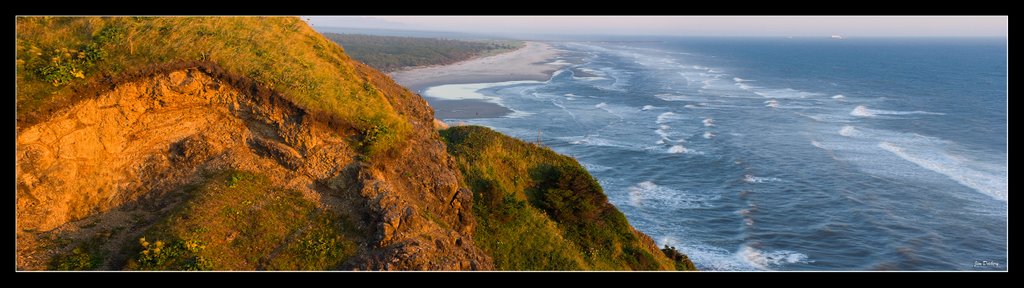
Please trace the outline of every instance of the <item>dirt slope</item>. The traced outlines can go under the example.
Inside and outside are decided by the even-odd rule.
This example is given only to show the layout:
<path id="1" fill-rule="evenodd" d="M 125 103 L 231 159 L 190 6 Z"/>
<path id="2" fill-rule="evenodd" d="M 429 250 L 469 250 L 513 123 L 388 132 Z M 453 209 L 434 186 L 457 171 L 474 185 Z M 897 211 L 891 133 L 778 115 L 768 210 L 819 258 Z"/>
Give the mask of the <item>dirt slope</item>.
<path id="1" fill-rule="evenodd" d="M 472 215 L 461 210 L 472 197 L 459 183 L 459 177 L 432 128 L 431 111 L 421 99 L 395 97 L 391 100 L 418 129 L 400 150 L 371 161 L 360 160 L 352 144 L 358 133 L 321 122 L 282 98 L 254 87 L 238 87 L 247 83 L 230 83 L 213 64 L 204 67 L 163 72 L 124 83 L 94 99 L 83 100 L 41 123 L 22 129 L 17 138 L 17 180 L 18 268 L 44 270 L 47 259 L 63 249 L 43 249 L 57 239 L 77 243 L 104 233 L 105 248 L 114 254 L 181 201 L 186 187 L 222 170 L 255 171 L 268 177 L 275 186 L 299 191 L 322 208 L 359 220 L 367 234 L 359 254 L 339 268 L 360 269 L 490 269 L 490 259 L 481 253 L 465 235 L 473 229 Z M 119 269 L 127 254 L 104 261 L 107 269 Z M 361 72 L 376 75 L 362 67 Z"/>

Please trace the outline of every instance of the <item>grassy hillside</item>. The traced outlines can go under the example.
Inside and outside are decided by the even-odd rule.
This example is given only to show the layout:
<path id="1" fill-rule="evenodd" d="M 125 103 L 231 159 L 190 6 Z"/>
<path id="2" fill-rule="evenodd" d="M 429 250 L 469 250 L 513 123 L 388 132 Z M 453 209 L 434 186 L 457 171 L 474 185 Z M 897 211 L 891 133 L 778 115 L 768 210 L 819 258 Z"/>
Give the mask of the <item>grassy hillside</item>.
<path id="1" fill-rule="evenodd" d="M 262 175 L 231 170 L 211 177 L 193 191 L 193 197 L 179 209 L 149 229 L 139 240 L 139 245 L 131 248 L 134 256 L 125 268 L 135 270 L 325 270 L 334 269 L 355 252 L 356 245 L 353 239 L 359 235 L 345 219 L 316 208 L 315 204 L 303 198 L 298 192 L 272 187 Z M 159 243 L 166 243 L 161 250 Z"/>
<path id="2" fill-rule="evenodd" d="M 347 34 L 325 33 L 326 37 L 342 45 L 350 56 L 371 66 L 382 71 L 388 72 L 398 70 L 406 67 L 449 64 L 479 56 L 499 53 L 520 48 L 524 43 L 516 41 L 465 41 L 429 38 L 363 35 L 357 34 Z"/>
<path id="3" fill-rule="evenodd" d="M 141 234 L 135 244 L 121 247 L 128 256 L 123 268 L 131 270 L 333 270 L 355 253 L 357 243 L 366 232 L 356 230 L 356 226 L 345 218 L 317 208 L 316 204 L 306 199 L 298 192 L 275 187 L 262 175 L 240 171 L 226 171 L 209 176 L 204 182 L 192 186 L 188 189 L 185 202 Z M 101 263 L 113 253 L 98 246 L 106 241 L 102 235 L 52 259 L 50 266 L 52 270 L 92 270 L 100 268 Z"/>
<path id="4" fill-rule="evenodd" d="M 341 47 L 322 36 L 296 17 L 17 17 L 16 22 L 16 50 L 17 116 L 20 123 L 30 123 L 46 117 L 51 110 L 65 106 L 88 93 L 84 92 L 117 76 L 153 66 L 188 61 L 211 61 L 218 64 L 230 73 L 247 77 L 281 94 L 308 111 L 325 115 L 363 132 L 370 142 L 366 150 L 372 153 L 386 150 L 402 140 L 410 128 L 368 78 L 360 75 Z"/>
<path id="5" fill-rule="evenodd" d="M 437 134 L 430 124 L 432 114 L 426 102 L 366 65 L 350 60 L 343 49 L 294 17 L 20 17 L 16 19 L 16 104 L 19 129 L 38 123 L 55 126 L 70 123 L 67 134 L 20 134 L 17 151 L 19 212 L 64 203 L 116 203 L 120 208 L 88 210 L 81 216 L 45 211 L 23 217 L 55 214 L 61 228 L 20 231 L 18 253 L 57 270 L 134 269 L 139 270 L 319 270 L 343 267 L 366 269 L 488 269 L 492 267 L 481 249 L 493 258 L 497 268 L 507 270 L 667 270 L 694 267 L 684 255 L 659 251 L 648 237 L 632 229 L 623 214 L 609 204 L 599 184 L 575 160 L 539 146 L 526 143 L 482 127 L 454 127 Z M 125 101 L 99 107 L 95 100 L 75 107 L 94 105 L 98 114 L 79 113 L 47 122 L 59 110 L 81 100 L 100 95 L 129 79 L 198 63 L 224 70 L 218 83 L 238 84 L 239 94 L 279 93 L 283 97 L 252 98 L 252 108 L 283 111 L 238 116 L 238 128 L 220 120 L 195 122 L 233 130 L 185 131 L 181 136 L 158 133 L 122 145 L 153 146 L 152 150 L 111 150 L 103 157 L 139 158 L 108 174 L 91 172 L 113 164 L 95 156 L 107 145 L 94 140 L 108 134 L 88 134 L 96 127 L 121 129 L 102 121 L 81 121 L 91 116 L 121 119 Z M 154 78 L 130 94 L 144 115 L 168 115 L 150 108 L 191 98 L 155 98 L 165 78 Z M 95 198 L 79 189 L 63 189 L 60 183 L 89 183 L 81 177 L 153 185 L 110 189 L 112 198 Z M 473 195 L 472 216 L 462 213 L 469 196 L 460 189 L 459 174 L 450 166 L 439 136 L 445 141 Z M 199 136 L 194 150 L 182 150 L 182 136 L 191 133 Z M 170 110 L 204 114 L 193 106 L 166 105 Z M 242 138 L 201 139 L 238 130 Z M 46 138 L 55 144 L 35 150 L 36 138 Z M 342 201 L 354 207 L 338 208 L 317 201 Z M 190 82 L 204 92 L 212 82 Z M 67 166 L 78 170 L 67 173 L 48 173 Z M 169 123 L 138 128 L 186 127 Z M 49 193 L 50 198 L 35 199 L 33 191 Z M 408 211 L 422 211 L 431 223 Z M 130 134 L 127 130 L 117 130 L 111 135 Z M 267 123 L 289 122 L 296 127 Z M 61 152 L 43 155 L 42 150 Z"/>
<path id="6" fill-rule="evenodd" d="M 458 126 L 441 131 L 441 135 L 447 142 L 450 153 L 454 155 L 468 185 L 474 192 L 473 210 L 479 225 L 474 238 L 480 247 L 493 256 L 497 268 L 507 270 L 576 270 L 581 269 L 604 270 L 693 270 L 693 264 L 684 256 L 671 255 L 675 262 L 653 246 L 649 238 L 634 231 L 622 213 L 610 204 L 597 181 L 571 157 L 558 154 L 547 148 L 509 137 L 484 127 L 470 126 Z"/>

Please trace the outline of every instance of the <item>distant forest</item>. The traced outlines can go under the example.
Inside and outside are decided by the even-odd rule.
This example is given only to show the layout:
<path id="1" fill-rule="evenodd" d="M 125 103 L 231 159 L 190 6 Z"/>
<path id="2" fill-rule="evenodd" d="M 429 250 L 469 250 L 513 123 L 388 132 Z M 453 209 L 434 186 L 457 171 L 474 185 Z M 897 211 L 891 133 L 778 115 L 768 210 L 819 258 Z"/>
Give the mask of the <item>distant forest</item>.
<path id="1" fill-rule="evenodd" d="M 519 41 L 500 40 L 484 41 L 464 41 L 444 39 L 409 37 L 383 36 L 352 34 L 323 33 L 326 37 L 342 45 L 348 55 L 377 69 L 386 72 L 392 72 L 406 67 L 450 64 L 478 56 L 495 54 L 521 47 L 523 43 Z"/>

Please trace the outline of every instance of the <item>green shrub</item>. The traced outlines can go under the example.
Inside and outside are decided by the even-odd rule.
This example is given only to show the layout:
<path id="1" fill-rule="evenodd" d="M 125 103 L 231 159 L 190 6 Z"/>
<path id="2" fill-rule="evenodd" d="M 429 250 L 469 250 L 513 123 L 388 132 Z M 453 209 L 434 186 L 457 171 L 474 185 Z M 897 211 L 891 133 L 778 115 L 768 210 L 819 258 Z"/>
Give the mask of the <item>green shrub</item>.
<path id="1" fill-rule="evenodd" d="M 227 187 L 230 188 L 235 188 L 240 182 L 245 180 L 246 176 L 244 173 L 237 172 L 229 174 L 231 175 L 227 182 Z"/>
<path id="2" fill-rule="evenodd" d="M 439 131 L 459 167 L 469 188 L 474 192 L 473 213 L 479 223 L 474 238 L 477 245 L 494 258 L 497 268 L 505 270 L 651 270 L 674 269 L 675 265 L 655 247 L 644 244 L 634 231 L 623 214 L 609 203 L 598 182 L 575 160 L 544 147 L 509 137 L 487 128 L 474 126 L 459 126 Z"/>
<path id="3" fill-rule="evenodd" d="M 124 26 L 120 25 L 109 25 L 101 30 L 94 36 L 95 42 L 101 45 L 106 44 L 116 44 L 124 40 L 127 30 Z"/>
<path id="4" fill-rule="evenodd" d="M 98 269 L 102 262 L 102 258 L 96 250 L 80 246 L 73 249 L 70 253 L 63 255 L 59 255 L 52 260 L 50 265 L 52 270 L 65 271 L 72 271 L 93 270 Z"/>
<path id="5" fill-rule="evenodd" d="M 148 242 L 144 237 L 138 240 L 142 250 L 138 254 L 136 259 L 138 266 L 134 268 L 140 270 L 173 270 L 198 271 L 211 270 L 211 262 L 201 255 L 201 253 L 205 247 L 202 242 L 190 240 L 186 241 L 182 240 L 174 240 L 169 245 L 165 245 L 165 242 L 158 240 L 153 243 Z"/>
<path id="6" fill-rule="evenodd" d="M 688 256 L 678 251 L 676 248 L 677 247 L 665 245 L 661 250 L 667 257 L 673 261 L 677 270 L 685 271 L 689 271 L 696 270 L 694 263 L 688 258 Z"/>
<path id="7" fill-rule="evenodd" d="M 536 205 L 547 213 L 557 222 L 574 223 L 586 221 L 594 221 L 600 212 L 601 207 L 607 200 L 596 180 L 586 171 L 578 165 L 560 165 L 556 166 L 541 164 L 535 170 L 534 177 L 538 184 L 537 188 Z"/>
<path id="8" fill-rule="evenodd" d="M 119 26 L 112 26 L 104 29 L 94 37 L 92 42 L 75 48 L 60 47 L 60 48 L 45 49 L 46 54 L 43 54 L 44 49 L 40 49 L 33 45 L 25 55 L 24 59 L 29 59 L 38 77 L 42 80 L 54 86 L 65 85 L 76 79 L 86 79 L 86 72 L 95 66 L 97 62 L 103 59 L 105 53 L 101 46 L 107 43 L 121 41 L 124 34 L 124 28 Z"/>
<path id="9" fill-rule="evenodd" d="M 383 117 L 365 117 L 361 120 L 366 128 L 362 130 L 361 139 L 359 145 L 361 152 L 369 156 L 375 156 L 393 147 L 399 139 L 396 129 L 387 123 Z"/>

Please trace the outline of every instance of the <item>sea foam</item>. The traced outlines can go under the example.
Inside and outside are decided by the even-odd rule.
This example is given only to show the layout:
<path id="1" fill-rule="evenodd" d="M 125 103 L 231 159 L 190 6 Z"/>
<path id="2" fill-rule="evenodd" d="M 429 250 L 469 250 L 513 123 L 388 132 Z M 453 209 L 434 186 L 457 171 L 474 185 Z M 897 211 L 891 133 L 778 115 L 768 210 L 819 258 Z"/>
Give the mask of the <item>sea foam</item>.
<path id="1" fill-rule="evenodd" d="M 789 88 L 781 89 L 765 89 L 743 88 L 746 90 L 751 90 L 755 94 L 759 95 L 766 98 L 801 99 L 816 96 L 823 95 L 820 93 L 802 91 Z"/>
<path id="2" fill-rule="evenodd" d="M 807 255 L 798 252 L 787 250 L 765 251 L 759 250 L 746 245 L 745 245 L 737 252 L 737 256 L 742 260 L 761 270 L 771 270 L 771 267 L 779 266 L 796 263 L 810 263 L 814 261 L 809 260 Z"/>
<path id="3" fill-rule="evenodd" d="M 679 119 L 679 115 L 672 112 L 664 112 L 659 115 L 656 119 L 656 123 L 659 124 L 663 124 L 668 122 L 669 121 L 675 120 Z"/>
<path id="4" fill-rule="evenodd" d="M 687 153 L 689 150 L 682 145 L 675 145 L 668 149 L 669 154 L 670 153 L 675 154 Z"/>
<path id="5" fill-rule="evenodd" d="M 634 206 L 643 206 L 656 208 L 673 209 L 681 208 L 686 209 L 709 207 L 708 201 L 713 201 L 722 198 L 718 195 L 711 196 L 696 194 L 691 194 L 687 192 L 656 184 L 651 181 L 645 181 L 632 186 L 627 189 L 630 204 Z"/>
<path id="6" fill-rule="evenodd" d="M 967 187 L 1000 201 L 1006 202 L 1008 195 L 1008 175 L 995 169 L 984 169 L 996 171 L 983 171 L 985 165 L 978 163 L 973 163 L 963 158 L 941 153 L 933 153 L 925 151 L 917 151 L 909 150 L 889 142 L 880 142 L 877 147 L 892 153 L 901 158 L 923 168 L 943 175 Z"/>
<path id="7" fill-rule="evenodd" d="M 700 99 L 689 96 L 683 95 L 670 94 L 666 93 L 663 93 L 654 95 L 656 97 L 665 101 L 699 101 Z"/>
<path id="8" fill-rule="evenodd" d="M 860 136 L 860 132 L 853 126 L 846 125 L 838 131 L 839 135 L 849 137 L 853 137 Z"/>
<path id="9" fill-rule="evenodd" d="M 748 174 L 746 176 L 745 174 L 743 181 L 750 183 L 759 183 L 774 182 L 778 182 L 783 181 L 779 178 L 773 177 L 758 177 Z"/>
<path id="10" fill-rule="evenodd" d="M 944 115 L 944 113 L 940 113 L 923 111 L 899 111 L 885 110 L 871 109 L 863 105 L 859 105 L 853 109 L 850 113 L 850 115 L 860 117 L 875 117 L 879 115 L 940 115 Z"/>

